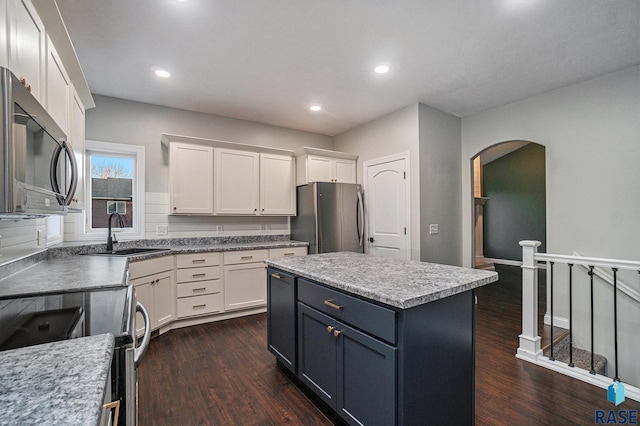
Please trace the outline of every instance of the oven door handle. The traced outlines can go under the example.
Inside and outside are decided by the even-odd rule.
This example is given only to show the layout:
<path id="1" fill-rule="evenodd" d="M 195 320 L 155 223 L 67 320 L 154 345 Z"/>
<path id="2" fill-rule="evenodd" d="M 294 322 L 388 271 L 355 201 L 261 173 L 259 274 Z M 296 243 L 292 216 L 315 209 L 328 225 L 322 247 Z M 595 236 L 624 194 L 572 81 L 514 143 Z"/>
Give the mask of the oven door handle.
<path id="1" fill-rule="evenodd" d="M 134 367 L 137 369 L 148 347 L 150 341 L 151 331 L 151 324 L 149 315 L 146 309 L 140 302 L 136 302 L 136 312 L 140 312 L 144 318 L 145 326 L 145 331 L 140 346 L 136 347 L 134 354 Z"/>

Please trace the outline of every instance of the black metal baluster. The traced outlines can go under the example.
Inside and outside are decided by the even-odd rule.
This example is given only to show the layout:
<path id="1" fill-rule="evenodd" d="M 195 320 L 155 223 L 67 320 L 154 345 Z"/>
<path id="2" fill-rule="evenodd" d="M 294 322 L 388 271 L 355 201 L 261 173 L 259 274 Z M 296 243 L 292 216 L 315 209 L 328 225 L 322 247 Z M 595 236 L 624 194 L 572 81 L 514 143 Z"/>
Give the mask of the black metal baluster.
<path id="1" fill-rule="evenodd" d="M 589 271 L 588 273 L 590 277 L 590 309 L 591 313 L 590 317 L 591 337 L 591 367 L 590 374 L 596 375 L 594 365 L 594 286 L 593 288 L 594 280 L 594 266 L 589 266 Z"/>
<path id="2" fill-rule="evenodd" d="M 615 364 L 615 375 L 613 380 L 620 382 L 618 374 L 618 344 L 617 321 L 617 274 L 618 268 L 612 268 L 613 274 L 614 295 L 613 293 L 614 301 L 614 342 Z"/>
<path id="3" fill-rule="evenodd" d="M 569 310 L 569 361 L 568 367 L 573 367 L 575 366 L 572 359 L 573 342 L 572 335 L 572 272 L 573 264 L 568 264 L 569 268 L 569 299 L 570 303 Z"/>
<path id="4" fill-rule="evenodd" d="M 553 295 L 554 293 L 553 288 L 553 284 L 554 268 L 553 270 L 554 262 L 552 261 L 548 263 L 550 263 L 550 316 L 551 314 L 550 323 L 551 332 L 550 357 L 550 361 L 555 361 L 553 350 L 553 343 L 554 337 L 553 333 L 554 315 L 554 302 Z"/>

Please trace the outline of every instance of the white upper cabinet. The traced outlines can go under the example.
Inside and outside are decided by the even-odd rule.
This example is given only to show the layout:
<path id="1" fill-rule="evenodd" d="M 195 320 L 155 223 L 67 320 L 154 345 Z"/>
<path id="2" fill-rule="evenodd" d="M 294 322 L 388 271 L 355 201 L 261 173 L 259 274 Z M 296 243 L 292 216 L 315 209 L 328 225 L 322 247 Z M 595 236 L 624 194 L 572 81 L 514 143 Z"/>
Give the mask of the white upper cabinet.
<path id="1" fill-rule="evenodd" d="M 77 165 L 78 181 L 76 192 L 73 200 L 84 205 L 84 196 L 85 166 L 84 161 L 85 131 L 85 108 L 79 96 L 72 85 L 70 88 L 69 123 L 69 127 L 68 138 L 72 146 L 76 160 Z M 72 207 L 78 207 L 83 208 L 83 206 L 79 206 L 72 204 Z"/>
<path id="2" fill-rule="evenodd" d="M 260 156 L 260 214 L 265 215 L 296 215 L 295 176 L 294 172 L 295 162 L 294 157 L 262 153 Z"/>
<path id="3" fill-rule="evenodd" d="M 327 182 L 356 183 L 356 163 L 358 156 L 354 154 L 340 152 L 320 149 L 305 147 L 297 153 L 297 184 L 302 185 L 313 182 Z"/>
<path id="4" fill-rule="evenodd" d="M 71 83 L 60 58 L 55 49 L 50 39 L 47 39 L 46 74 L 47 100 L 46 108 L 51 116 L 65 133 L 69 136 L 69 125 L 70 115 L 69 111 L 72 106 L 70 101 L 71 95 Z"/>
<path id="5" fill-rule="evenodd" d="M 260 166 L 259 153 L 219 148 L 215 148 L 214 159 L 214 210 L 216 214 L 229 215 L 258 215 L 260 179 L 259 170 Z"/>
<path id="6" fill-rule="evenodd" d="M 213 147 L 172 142 L 170 146 L 170 192 L 171 214 L 213 214 Z"/>
<path id="7" fill-rule="evenodd" d="M 44 26 L 32 4 L 29 0 L 8 0 L 9 49 L 9 67 L 18 78 L 23 78 L 34 96 L 45 106 L 43 85 L 45 46 L 46 35 Z"/>

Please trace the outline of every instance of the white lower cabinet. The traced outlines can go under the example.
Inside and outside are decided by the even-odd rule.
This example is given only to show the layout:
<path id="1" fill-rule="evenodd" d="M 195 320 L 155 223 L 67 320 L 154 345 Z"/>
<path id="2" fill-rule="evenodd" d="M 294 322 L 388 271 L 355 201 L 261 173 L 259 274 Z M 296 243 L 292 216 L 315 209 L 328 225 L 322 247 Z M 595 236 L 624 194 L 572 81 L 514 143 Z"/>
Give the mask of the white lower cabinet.
<path id="1" fill-rule="evenodd" d="M 188 253 L 130 262 L 129 266 L 130 282 L 135 288 L 137 300 L 143 304 L 149 313 L 153 330 L 159 329 L 163 332 L 169 329 L 235 317 L 259 312 L 266 307 L 266 266 L 263 261 L 268 258 L 274 258 L 307 255 L 307 247 L 288 247 L 284 248 L 215 252 Z M 141 336 L 144 331 L 144 323 L 142 317 L 138 312 L 136 319 L 137 336 Z"/>
<path id="2" fill-rule="evenodd" d="M 262 261 L 270 256 L 268 250 L 252 250 L 248 251 L 225 252 L 223 257 L 224 259 L 224 290 L 225 310 L 235 310 L 254 307 L 266 306 L 266 266 Z"/>
<path id="3" fill-rule="evenodd" d="M 129 264 L 130 283 L 134 286 L 137 300 L 143 304 L 149 314 L 151 323 L 151 331 L 170 324 L 176 319 L 175 296 L 176 292 L 174 274 L 174 264 L 173 255 L 135 262 Z M 139 337 L 144 333 L 144 320 L 140 313 L 136 313 L 136 332 Z"/>
<path id="4" fill-rule="evenodd" d="M 216 313 L 222 311 L 222 287 L 220 279 L 220 253 L 199 253 L 197 254 L 186 254 L 177 256 L 177 267 L 176 271 L 177 283 L 177 315 L 178 319 Z"/>

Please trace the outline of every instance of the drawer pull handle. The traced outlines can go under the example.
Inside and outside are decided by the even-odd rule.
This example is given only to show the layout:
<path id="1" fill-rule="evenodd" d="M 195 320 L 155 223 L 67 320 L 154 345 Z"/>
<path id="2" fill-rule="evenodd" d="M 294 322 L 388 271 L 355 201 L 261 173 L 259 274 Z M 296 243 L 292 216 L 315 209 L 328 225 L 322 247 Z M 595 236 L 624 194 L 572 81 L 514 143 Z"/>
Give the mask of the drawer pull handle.
<path id="1" fill-rule="evenodd" d="M 193 307 L 192 305 L 193 309 L 202 308 L 206 307 L 206 304 L 201 304 L 197 305 L 193 305 Z"/>
<path id="2" fill-rule="evenodd" d="M 204 263 L 205 261 L 205 259 L 193 259 L 192 262 L 192 263 L 196 264 L 194 263 Z"/>
<path id="3" fill-rule="evenodd" d="M 204 291 L 207 289 L 203 287 L 204 288 L 195 288 L 191 290 L 194 292 Z"/>
<path id="4" fill-rule="evenodd" d="M 337 337 L 343 332 L 341 331 L 336 329 L 336 330 L 333 331 L 334 336 Z"/>
<path id="5" fill-rule="evenodd" d="M 244 260 L 249 260 L 253 258 L 253 256 L 241 256 L 241 259 Z"/>
<path id="6" fill-rule="evenodd" d="M 332 299 L 328 299 L 330 300 L 325 300 L 324 303 L 326 305 L 337 310 L 342 310 L 343 308 L 344 307 L 335 303 L 334 303 Z"/>
<path id="7" fill-rule="evenodd" d="M 282 276 L 281 275 L 277 273 L 273 273 L 271 276 L 274 278 L 278 279 L 282 279 Z"/>
<path id="8" fill-rule="evenodd" d="M 206 273 L 199 273 L 197 274 L 192 274 L 193 279 L 194 278 L 207 276 L 206 275 Z"/>
<path id="9" fill-rule="evenodd" d="M 292 252 L 288 252 L 290 253 L 284 253 L 284 256 L 294 256 L 294 253 Z"/>
<path id="10" fill-rule="evenodd" d="M 334 330 L 334 327 L 332 326 L 327 326 L 327 332 L 330 333 Z"/>

